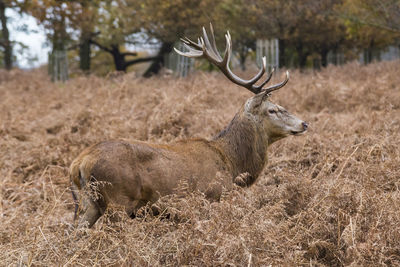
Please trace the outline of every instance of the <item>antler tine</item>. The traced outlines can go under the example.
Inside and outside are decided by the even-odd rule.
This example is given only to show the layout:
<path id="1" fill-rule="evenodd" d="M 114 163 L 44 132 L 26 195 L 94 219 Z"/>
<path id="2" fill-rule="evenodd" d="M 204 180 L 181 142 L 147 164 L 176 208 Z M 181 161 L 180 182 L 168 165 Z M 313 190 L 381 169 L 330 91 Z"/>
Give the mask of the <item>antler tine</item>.
<path id="1" fill-rule="evenodd" d="M 198 43 L 196 43 L 188 38 L 186 37 L 183 38 L 181 38 L 181 40 L 184 44 L 195 47 L 195 48 L 200 49 L 201 49 L 201 45 L 199 40 Z"/>
<path id="2" fill-rule="evenodd" d="M 281 88 L 285 85 L 286 85 L 289 80 L 289 73 L 290 72 L 286 71 L 286 77 L 284 81 L 280 83 L 267 88 L 262 90 L 262 93 L 268 94 L 272 92 L 273 91 L 277 90 Z"/>
<path id="3" fill-rule="evenodd" d="M 205 27 L 202 28 L 203 32 L 203 38 L 205 46 L 205 50 L 203 47 L 203 51 L 206 53 L 216 61 L 221 61 L 222 59 L 217 49 L 212 45 L 211 44 L 208 37 Z M 212 37 L 213 35 L 213 31 L 211 35 Z"/>
<path id="4" fill-rule="evenodd" d="M 227 77 L 233 82 L 248 89 L 249 90 L 254 93 L 257 94 L 261 92 L 262 88 L 272 77 L 272 72 L 260 86 L 256 86 L 255 83 L 262 77 L 266 70 L 266 59 L 267 58 L 263 57 L 262 62 L 262 67 L 259 71 L 254 77 L 249 80 L 245 80 L 239 77 L 232 72 L 229 67 L 229 64 L 232 52 L 232 41 L 231 36 L 229 30 L 225 35 L 226 42 L 226 46 L 223 59 L 219 66 L 216 64 Z M 215 40 L 212 25 L 210 22 L 211 34 L 215 44 Z M 214 44 L 216 52 L 217 50 Z"/>
<path id="5" fill-rule="evenodd" d="M 273 68 L 266 79 L 259 85 L 257 86 L 254 85 L 254 86 L 257 90 L 262 91 L 262 87 L 269 82 L 272 77 L 273 74 L 275 70 L 275 68 Z M 266 57 L 264 57 L 262 58 L 263 64 L 263 69 L 262 69 L 265 73 L 266 65 Z M 262 73 L 263 75 L 263 72 Z"/>
<path id="6" fill-rule="evenodd" d="M 183 52 L 179 50 L 174 47 L 175 52 L 183 56 L 192 58 L 201 57 L 203 56 L 203 52 L 195 49 L 188 45 L 189 44 L 184 43 L 184 46 L 190 51 L 188 52 Z"/>
<path id="7" fill-rule="evenodd" d="M 205 42 L 203 37 L 200 37 L 199 39 L 201 43 L 202 51 L 204 57 L 209 61 L 215 65 L 219 67 L 220 62 L 219 61 L 207 47 L 206 43 Z M 209 53 L 211 52 L 212 54 Z"/>
<path id="8" fill-rule="evenodd" d="M 202 27 L 203 36 L 198 38 L 198 42 L 196 43 L 187 38 L 181 39 L 185 46 L 190 52 L 184 52 L 180 51 L 175 48 L 174 49 L 178 54 L 189 57 L 204 57 L 219 68 L 224 73 L 226 77 L 234 83 L 246 88 L 255 94 L 264 93 L 268 94 L 273 91 L 277 90 L 282 87 L 287 83 L 289 78 L 288 73 L 286 75 L 286 79 L 282 83 L 263 89 L 263 86 L 269 82 L 274 71 L 274 69 L 260 85 L 255 85 L 266 72 L 266 58 L 262 57 L 262 66 L 257 74 L 252 78 L 248 80 L 245 80 L 239 77 L 232 72 L 229 66 L 230 59 L 232 54 L 232 40 L 229 31 L 225 34 L 226 46 L 223 58 L 218 51 L 215 40 L 214 32 L 211 22 L 210 24 L 210 29 L 211 35 L 209 39 L 206 29 Z"/>
<path id="9" fill-rule="evenodd" d="M 211 21 L 210 23 L 210 29 L 211 35 L 210 40 L 211 38 L 211 46 L 214 51 L 216 51 L 218 56 L 220 57 L 220 54 L 218 52 L 218 48 L 217 50 L 216 44 L 214 32 L 213 27 Z"/>
<path id="10" fill-rule="evenodd" d="M 226 45 L 226 46 L 223 59 L 222 58 L 221 66 L 224 66 L 226 69 L 228 74 L 231 73 L 230 75 L 234 74 L 230 71 L 229 64 L 231 56 L 232 48 L 232 44 L 230 34 L 228 30 L 226 35 L 225 33 Z"/>
<path id="11" fill-rule="evenodd" d="M 199 43 L 196 43 L 186 37 L 183 38 L 181 38 L 182 43 L 184 44 L 185 48 L 189 50 L 188 52 L 184 52 L 179 50 L 174 47 L 175 52 L 179 54 L 180 55 L 193 58 L 203 56 L 203 52 L 201 50 L 200 40 Z"/>
<path id="12" fill-rule="evenodd" d="M 249 86 L 251 86 L 256 94 L 260 92 L 261 92 L 262 88 L 265 84 L 264 81 L 261 86 L 255 86 L 254 84 L 262 77 L 266 70 L 266 59 L 265 55 L 262 59 L 262 66 L 258 73 L 251 79 L 248 82 Z M 269 76 L 266 80 L 268 82 L 270 78 Z M 269 75 L 272 76 L 272 73 Z"/>

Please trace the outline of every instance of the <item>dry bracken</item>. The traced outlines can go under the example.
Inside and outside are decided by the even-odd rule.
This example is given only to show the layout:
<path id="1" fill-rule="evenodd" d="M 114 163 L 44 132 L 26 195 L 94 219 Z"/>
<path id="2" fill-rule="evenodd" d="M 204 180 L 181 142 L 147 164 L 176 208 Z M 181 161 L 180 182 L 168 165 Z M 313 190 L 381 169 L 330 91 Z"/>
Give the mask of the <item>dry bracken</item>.
<path id="1" fill-rule="evenodd" d="M 68 165 L 83 149 L 102 140 L 117 139 L 168 142 L 190 137 L 213 137 L 228 123 L 239 107 L 250 95 L 218 74 L 198 73 L 186 79 L 160 78 L 145 80 L 136 78 L 129 74 L 107 79 L 92 76 L 75 78 L 64 84 L 52 84 L 43 71 L 14 71 L 0 75 L 0 265 L 73 266 L 85 265 L 190 266 L 224 266 L 228 265 L 275 266 L 355 266 L 400 265 L 400 259 L 400 120 L 400 62 L 396 61 L 361 66 L 355 63 L 340 67 L 330 67 L 320 72 L 303 73 L 292 71 L 289 84 L 272 96 L 273 100 L 311 123 L 310 131 L 302 137 L 275 143 L 269 148 L 269 163 L 253 187 L 224 189 L 220 202 L 209 202 L 201 193 L 190 190 L 190 185 L 181 184 L 179 193 L 161 198 L 156 203 L 162 215 L 154 217 L 148 209 L 141 210 L 135 219 L 128 218 L 119 207 L 111 207 L 91 230 L 72 228 L 74 209 L 69 189 Z M 225 179 L 222 172 L 217 179 Z"/>

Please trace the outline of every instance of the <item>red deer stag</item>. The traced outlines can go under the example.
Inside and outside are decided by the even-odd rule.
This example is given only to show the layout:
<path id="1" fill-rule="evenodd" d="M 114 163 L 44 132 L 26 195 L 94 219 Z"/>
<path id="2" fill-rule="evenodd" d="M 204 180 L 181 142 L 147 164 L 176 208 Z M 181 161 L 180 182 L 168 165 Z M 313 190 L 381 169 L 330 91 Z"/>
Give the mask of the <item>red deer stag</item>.
<path id="1" fill-rule="evenodd" d="M 226 47 L 223 59 L 217 51 L 212 25 L 210 39 L 203 27 L 203 35 L 196 43 L 186 38 L 181 40 L 190 52 L 182 52 L 175 49 L 177 53 L 189 57 L 204 57 L 215 65 L 234 83 L 244 87 L 256 95 L 247 100 L 234 117 L 227 127 L 211 140 L 199 139 L 182 140 L 171 144 L 155 144 L 137 141 L 130 143 L 122 141 L 105 141 L 92 146 L 84 150 L 72 163 L 70 167 L 70 174 L 73 196 L 77 204 L 75 214 L 82 212 L 80 224 L 87 223 L 90 228 L 104 212 L 108 204 L 112 202 L 124 206 L 128 215 L 134 215 L 137 210 L 148 203 L 153 203 L 161 196 L 173 193 L 182 179 L 194 184 L 194 188 L 203 192 L 210 197 L 218 200 L 220 196 L 220 191 L 211 188 L 218 172 L 229 173 L 232 178 L 227 182 L 231 184 L 235 183 L 241 186 L 248 186 L 254 183 L 267 162 L 267 147 L 272 143 L 289 135 L 297 135 L 306 131 L 308 124 L 294 116 L 280 106 L 268 101 L 269 94 L 285 85 L 288 81 L 288 72 L 285 79 L 282 83 L 266 88 L 262 88 L 271 79 L 271 72 L 261 84 L 255 85 L 266 72 L 266 59 L 263 57 L 263 65 L 259 72 L 251 79 L 245 80 L 235 75 L 229 68 L 229 63 L 232 52 L 232 44 L 229 32 L 225 35 L 226 41 Z M 80 200 L 76 200 L 78 189 L 87 192 L 81 194 Z M 95 190 L 92 183 L 97 184 Z"/>

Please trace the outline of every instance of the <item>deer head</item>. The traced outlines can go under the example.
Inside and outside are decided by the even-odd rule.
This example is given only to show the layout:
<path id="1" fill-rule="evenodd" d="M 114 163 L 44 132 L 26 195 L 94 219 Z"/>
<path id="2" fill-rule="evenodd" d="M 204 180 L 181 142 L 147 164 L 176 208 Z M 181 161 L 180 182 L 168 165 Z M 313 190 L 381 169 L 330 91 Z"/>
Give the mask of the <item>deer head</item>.
<path id="1" fill-rule="evenodd" d="M 243 87 L 256 94 L 247 100 L 245 104 L 242 108 L 242 115 L 255 122 L 261 127 L 268 136 L 268 143 L 271 143 L 289 135 L 297 135 L 306 131 L 308 127 L 308 123 L 303 121 L 291 114 L 282 107 L 269 101 L 269 97 L 272 92 L 281 88 L 288 82 L 290 73 L 286 72 L 286 77 L 284 81 L 278 84 L 265 88 L 264 87 L 270 80 L 274 71 L 268 74 L 262 82 L 256 85 L 264 75 L 266 71 L 266 57 L 262 57 L 262 66 L 258 73 L 252 78 L 248 80 L 243 79 L 234 74 L 230 69 L 229 64 L 232 52 L 232 43 L 229 31 L 225 34 L 226 46 L 223 58 L 219 53 L 216 44 L 212 25 L 210 22 L 210 28 L 211 34 L 209 38 L 203 26 L 203 37 L 199 37 L 197 43 L 187 38 L 180 39 L 189 51 L 185 53 L 174 48 L 177 53 L 183 56 L 194 58 L 204 57 L 219 68 L 223 72 L 226 77 L 234 83 Z"/>

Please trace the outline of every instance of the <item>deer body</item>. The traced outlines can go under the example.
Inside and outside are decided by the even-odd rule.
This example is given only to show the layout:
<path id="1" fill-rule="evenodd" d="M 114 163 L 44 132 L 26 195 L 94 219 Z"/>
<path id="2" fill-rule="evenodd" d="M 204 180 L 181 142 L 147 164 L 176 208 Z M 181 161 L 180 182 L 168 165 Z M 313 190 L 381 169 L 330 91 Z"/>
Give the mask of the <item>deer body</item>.
<path id="1" fill-rule="evenodd" d="M 139 208 L 148 203 L 153 203 L 161 196 L 174 193 L 181 181 L 187 181 L 190 188 L 202 191 L 209 198 L 216 200 L 220 198 L 222 188 L 216 187 L 214 181 L 218 172 L 230 174 L 228 179 L 221 181 L 223 186 L 230 188 L 233 183 L 243 186 L 249 186 L 255 182 L 267 162 L 267 149 L 270 144 L 289 135 L 297 135 L 307 130 L 307 123 L 290 114 L 284 109 L 268 100 L 270 92 L 279 88 L 286 84 L 288 78 L 282 83 L 265 89 L 261 88 L 269 79 L 271 75 L 259 87 L 253 84 L 265 73 L 265 62 L 262 70 L 250 81 L 242 80 L 230 73 L 229 67 L 218 65 L 220 60 L 225 65 L 230 51 L 227 48 L 226 56 L 218 61 L 213 58 L 212 62 L 221 68 L 230 79 L 257 94 L 247 100 L 227 127 L 211 140 L 199 139 L 182 140 L 171 144 L 155 144 L 137 141 L 130 143 L 122 141 L 110 141 L 102 142 L 86 149 L 72 162 L 70 169 L 73 197 L 77 200 L 77 190 L 84 190 L 87 194 L 80 194 L 79 209 L 84 213 L 80 221 L 87 224 L 91 227 L 104 212 L 107 206 L 112 202 L 123 205 L 130 216 Z M 202 46 L 202 51 L 206 53 L 213 47 Z M 199 50 L 198 44 L 193 45 L 190 40 L 185 42 Z M 197 50 L 192 54 L 184 54 L 188 56 L 200 56 Z M 245 179 L 236 179 L 246 173 Z M 97 184 L 95 189 L 90 185 Z"/>

